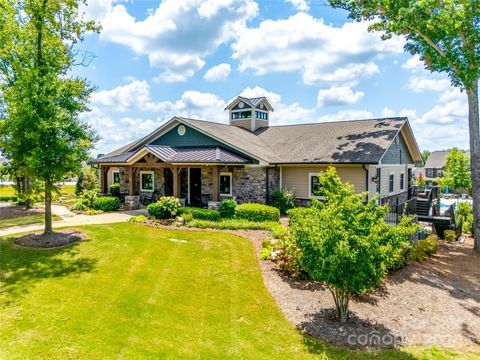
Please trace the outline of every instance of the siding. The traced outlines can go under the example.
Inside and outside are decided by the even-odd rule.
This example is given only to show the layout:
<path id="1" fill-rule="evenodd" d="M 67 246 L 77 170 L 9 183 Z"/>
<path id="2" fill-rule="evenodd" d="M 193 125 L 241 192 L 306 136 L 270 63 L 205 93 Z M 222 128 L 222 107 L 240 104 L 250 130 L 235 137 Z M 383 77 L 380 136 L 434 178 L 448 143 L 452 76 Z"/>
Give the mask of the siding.
<path id="1" fill-rule="evenodd" d="M 294 189 L 296 198 L 309 198 L 308 190 L 309 186 L 309 173 L 318 173 L 326 170 L 328 166 L 282 166 L 282 188 Z M 353 185 L 356 192 L 358 193 L 366 191 L 366 174 L 364 169 L 360 166 L 351 166 L 347 167 L 336 167 L 339 175 L 343 182 L 347 182 Z"/>
<path id="2" fill-rule="evenodd" d="M 113 172 L 115 171 L 119 171 L 119 168 L 117 167 L 110 167 L 107 173 L 107 185 L 108 187 L 113 184 Z"/>
<path id="3" fill-rule="evenodd" d="M 248 130 L 251 130 L 251 126 L 252 120 L 250 119 L 243 119 L 241 120 L 231 120 L 231 125 L 238 126 L 238 127 L 242 127 Z"/>
<path id="4" fill-rule="evenodd" d="M 401 134 L 397 135 L 399 140 L 397 145 L 395 140 L 392 143 L 385 153 L 381 161 L 382 164 L 413 164 L 414 162 L 411 156 L 403 136 Z"/>
<path id="5" fill-rule="evenodd" d="M 397 194 L 408 190 L 408 168 L 413 168 L 413 164 L 403 165 L 380 165 L 381 171 L 380 196 L 382 197 Z M 389 193 L 389 176 L 392 172 L 394 176 L 394 191 Z M 376 184 L 370 181 L 370 196 L 376 195 Z M 379 166 L 370 166 L 370 171 L 369 175 L 370 179 L 376 174 L 376 168 Z M 400 189 L 400 174 L 404 172 L 404 189 Z"/>

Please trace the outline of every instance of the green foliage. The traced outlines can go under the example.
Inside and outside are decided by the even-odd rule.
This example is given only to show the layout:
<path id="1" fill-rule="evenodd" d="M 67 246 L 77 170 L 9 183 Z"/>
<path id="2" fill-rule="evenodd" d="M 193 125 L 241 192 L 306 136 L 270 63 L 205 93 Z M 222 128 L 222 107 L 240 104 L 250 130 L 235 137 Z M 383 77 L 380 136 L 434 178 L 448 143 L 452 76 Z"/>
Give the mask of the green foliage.
<path id="1" fill-rule="evenodd" d="M 190 207 L 180 207 L 177 214 L 182 216 L 187 212 L 191 214 L 194 220 L 195 219 L 214 221 L 219 221 L 220 219 L 220 215 L 218 211 L 209 209 Z"/>
<path id="2" fill-rule="evenodd" d="M 414 261 L 418 261 L 419 262 L 425 259 L 426 257 L 434 255 L 438 250 L 439 243 L 437 235 L 429 235 L 425 240 L 420 240 L 411 248 L 410 255 L 410 259 Z"/>
<path id="3" fill-rule="evenodd" d="M 120 184 L 113 184 L 109 186 L 109 194 L 113 196 L 118 197 L 120 196 Z"/>
<path id="4" fill-rule="evenodd" d="M 80 197 L 84 192 L 89 191 L 93 191 L 98 192 L 100 191 L 98 181 L 96 170 L 91 167 L 87 166 L 82 168 L 78 176 L 75 188 L 75 194 Z"/>
<path id="5" fill-rule="evenodd" d="M 178 198 L 171 196 L 167 196 L 160 198 L 160 200 L 154 203 L 149 204 L 147 207 L 148 212 L 150 216 L 156 219 L 164 219 L 171 218 L 176 215 L 178 211 L 181 206 L 181 204 Z"/>
<path id="6" fill-rule="evenodd" d="M 465 202 L 460 202 L 458 204 L 456 213 L 457 217 L 461 219 L 463 223 L 463 230 L 464 232 L 473 233 L 473 223 L 474 225 L 473 216 L 473 210 L 471 205 Z"/>
<path id="7" fill-rule="evenodd" d="M 187 211 L 183 213 L 182 214 L 181 216 L 183 217 L 184 223 L 188 223 L 192 221 L 193 220 L 193 216 L 191 212 Z"/>
<path id="8" fill-rule="evenodd" d="M 286 214 L 288 210 L 289 210 L 295 207 L 295 195 L 293 191 L 288 189 L 284 188 L 273 192 L 270 196 L 270 205 L 275 207 L 279 209 L 281 214 Z"/>
<path id="9" fill-rule="evenodd" d="M 422 162 L 424 166 L 426 162 L 431 153 L 429 150 L 423 150 L 421 153 L 422 161 Z"/>
<path id="10" fill-rule="evenodd" d="M 93 207 L 94 202 L 97 198 L 97 190 L 90 190 L 88 191 L 84 191 L 82 194 L 82 203 L 88 207 Z"/>
<path id="11" fill-rule="evenodd" d="M 456 239 L 456 234 L 454 230 L 445 230 L 444 233 L 444 239 L 449 243 L 453 243 Z"/>
<path id="12" fill-rule="evenodd" d="M 384 219 L 388 211 L 388 207 L 377 205 L 375 198 L 365 203 L 365 194 L 355 194 L 353 188 L 350 184 L 343 184 L 334 167 L 329 167 L 324 173 L 320 174 L 320 182 L 325 199 L 324 204 L 314 199 L 310 210 L 301 218 L 293 211 L 294 220 L 290 224 L 290 235 L 295 244 L 301 251 L 300 262 L 312 279 L 325 282 L 332 293 L 335 302 L 338 318 L 343 322 L 347 320 L 348 302 L 351 295 L 355 294 L 360 295 L 372 289 L 378 285 L 387 273 L 388 267 L 392 265 L 391 257 L 405 241 L 406 234 L 412 231 L 406 221 L 404 228 L 397 229 L 384 223 Z"/>
<path id="13" fill-rule="evenodd" d="M 301 220 L 307 216 L 311 215 L 311 214 L 314 210 L 315 209 L 304 207 L 297 207 L 299 208 L 295 208 L 288 211 L 287 214 L 289 220 L 289 224 L 292 224 Z"/>
<path id="14" fill-rule="evenodd" d="M 426 182 L 425 178 L 422 173 L 419 173 L 419 174 L 416 180 L 416 185 L 421 188 L 424 188 L 426 184 Z"/>
<path id="15" fill-rule="evenodd" d="M 97 215 L 103 213 L 103 210 L 97 209 L 87 209 L 85 212 L 86 215 Z"/>
<path id="16" fill-rule="evenodd" d="M 105 211 L 114 211 L 119 209 L 120 207 L 120 201 L 118 197 L 108 196 L 104 196 L 106 197 L 98 197 L 93 201 L 92 206 L 93 209 Z"/>
<path id="17" fill-rule="evenodd" d="M 75 211 L 84 211 L 88 209 L 88 206 L 86 205 L 80 200 L 81 201 L 77 201 L 70 206 L 70 210 Z"/>
<path id="18" fill-rule="evenodd" d="M 137 216 L 131 217 L 129 220 L 129 222 L 134 223 L 144 223 L 146 221 L 146 217 L 143 215 L 139 215 Z"/>
<path id="19" fill-rule="evenodd" d="M 79 1 L 62 0 L 52 1 L 39 1 L 34 0 L 25 2 L 9 1 L 1 1 L 0 41 L 2 45 L 0 75 L 0 91 L 3 111 L 0 115 L 0 150 L 18 170 L 20 174 L 44 181 L 46 214 L 50 214 L 51 202 L 51 194 L 57 181 L 61 181 L 66 174 L 79 172 L 82 162 L 89 160 L 89 153 L 97 139 L 95 134 L 86 121 L 80 118 L 80 114 L 88 110 L 87 104 L 93 89 L 86 80 L 72 76 L 72 67 L 79 59 L 75 57 L 78 52 L 77 43 L 82 41 L 84 33 L 99 30 L 93 22 L 84 22 L 79 13 Z M 45 232 L 52 232 L 51 216 L 45 216 Z"/>
<path id="20" fill-rule="evenodd" d="M 260 253 L 260 259 L 263 260 L 269 260 L 271 256 L 272 248 L 271 244 L 270 246 L 266 247 L 263 247 Z"/>
<path id="21" fill-rule="evenodd" d="M 17 196 L 13 195 L 14 196 L 0 196 L 0 201 L 6 202 L 13 201 L 13 202 L 17 201 Z"/>
<path id="22" fill-rule="evenodd" d="M 456 148 L 452 148 L 447 156 L 447 159 L 443 176 L 442 181 L 443 179 L 444 185 L 449 185 L 449 188 L 456 190 L 467 189 L 467 190 L 471 188 L 471 183 L 470 160 L 468 155 L 463 151 Z"/>
<path id="23" fill-rule="evenodd" d="M 264 230 L 269 231 L 273 233 L 280 234 L 284 234 L 285 230 L 279 223 L 275 222 L 257 222 L 241 219 L 224 219 L 220 221 L 199 220 L 194 219 L 186 224 L 188 227 L 197 228 L 207 228 L 225 230 Z"/>
<path id="24" fill-rule="evenodd" d="M 235 210 L 235 218 L 241 219 L 260 222 L 267 221 L 279 221 L 280 215 L 280 211 L 276 208 L 267 205 L 252 203 L 245 203 L 237 206 Z"/>
<path id="25" fill-rule="evenodd" d="M 237 206 L 237 202 L 233 199 L 226 199 L 228 200 L 223 200 L 220 204 L 219 212 L 221 217 L 224 218 L 233 218 L 235 214 L 235 210 Z"/>

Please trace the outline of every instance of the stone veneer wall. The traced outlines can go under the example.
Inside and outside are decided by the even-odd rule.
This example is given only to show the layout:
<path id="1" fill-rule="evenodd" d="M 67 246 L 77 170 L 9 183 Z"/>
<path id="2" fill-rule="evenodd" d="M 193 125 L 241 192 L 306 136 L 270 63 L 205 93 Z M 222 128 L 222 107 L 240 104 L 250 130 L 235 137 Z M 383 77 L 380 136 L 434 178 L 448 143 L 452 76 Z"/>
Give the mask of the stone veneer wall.
<path id="1" fill-rule="evenodd" d="M 138 194 L 142 195 L 150 193 L 151 192 L 141 192 L 140 189 L 140 172 L 143 171 L 153 171 L 154 173 L 154 189 L 158 192 L 160 196 L 164 195 L 164 169 L 160 168 L 161 169 L 141 168 L 137 168 L 136 177 L 136 189 Z M 128 173 L 127 175 L 127 185 L 128 183 Z"/>
<path id="2" fill-rule="evenodd" d="M 280 189 L 280 169 L 277 167 L 272 167 L 268 169 L 269 173 L 269 179 L 268 184 L 269 182 L 269 194 L 270 194 L 275 191 Z"/>
<path id="3" fill-rule="evenodd" d="M 251 202 L 262 203 L 266 203 L 266 167 L 246 167 L 244 168 L 232 168 L 232 185 L 233 195 L 239 203 Z"/>
<path id="4" fill-rule="evenodd" d="M 212 168 L 210 167 L 202 167 L 201 170 L 201 192 L 202 196 L 206 194 L 210 194 L 210 201 L 212 192 L 211 187 L 212 189 Z"/>
<path id="5" fill-rule="evenodd" d="M 124 167 L 119 167 L 120 185 L 120 193 L 123 194 L 128 194 L 128 192 L 129 178 L 127 169 Z"/>

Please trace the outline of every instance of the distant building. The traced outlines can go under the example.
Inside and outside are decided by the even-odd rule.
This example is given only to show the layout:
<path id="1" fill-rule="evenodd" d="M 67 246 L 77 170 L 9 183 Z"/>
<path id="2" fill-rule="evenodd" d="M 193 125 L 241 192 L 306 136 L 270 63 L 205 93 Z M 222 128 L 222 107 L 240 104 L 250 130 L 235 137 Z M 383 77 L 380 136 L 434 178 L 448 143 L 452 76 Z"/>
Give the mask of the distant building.
<path id="1" fill-rule="evenodd" d="M 425 164 L 424 171 L 425 171 L 424 175 L 427 182 L 433 182 L 437 178 L 443 178 L 444 169 L 446 165 L 447 159 L 448 153 L 449 155 L 450 149 L 445 151 L 435 151 L 430 154 Z"/>

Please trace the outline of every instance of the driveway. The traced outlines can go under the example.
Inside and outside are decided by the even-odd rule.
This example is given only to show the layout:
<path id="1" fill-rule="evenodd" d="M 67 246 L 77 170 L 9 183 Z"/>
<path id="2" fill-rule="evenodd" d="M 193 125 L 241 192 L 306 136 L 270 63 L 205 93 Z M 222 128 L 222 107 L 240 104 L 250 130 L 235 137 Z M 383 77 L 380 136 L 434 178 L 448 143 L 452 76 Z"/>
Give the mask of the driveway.
<path id="1" fill-rule="evenodd" d="M 127 222 L 132 216 L 143 215 L 147 215 L 146 209 L 142 209 L 130 211 L 126 211 L 108 212 L 96 215 L 91 215 L 77 214 L 72 212 L 66 207 L 62 205 L 52 205 L 52 213 L 61 217 L 63 220 L 55 221 L 53 223 L 53 228 L 67 227 L 74 226 L 96 224 L 103 224 L 121 222 Z M 18 226 L 0 229 L 0 237 L 25 232 L 29 232 L 43 230 L 44 226 L 43 224 L 32 224 L 30 225 Z M 1 203 L 0 206 L 9 206 L 5 203 Z"/>

